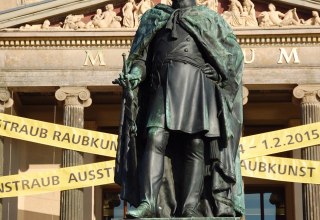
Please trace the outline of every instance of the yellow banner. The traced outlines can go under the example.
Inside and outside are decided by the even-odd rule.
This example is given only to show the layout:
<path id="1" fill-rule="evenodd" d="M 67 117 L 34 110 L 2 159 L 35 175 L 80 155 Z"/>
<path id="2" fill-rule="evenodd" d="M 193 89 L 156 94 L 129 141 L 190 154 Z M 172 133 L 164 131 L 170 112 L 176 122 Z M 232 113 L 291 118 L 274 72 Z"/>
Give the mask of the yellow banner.
<path id="1" fill-rule="evenodd" d="M 115 161 L 113 160 L 111 161 L 103 162 L 71 167 L 58 169 L 55 169 L 42 172 L 37 172 L 23 173 L 16 175 L 6 176 L 0 177 L 0 198 L 21 196 L 65 190 L 101 185 L 107 184 L 114 183 L 114 171 Z"/>
<path id="2" fill-rule="evenodd" d="M 110 134 L 88 130 L 66 126 L 45 122 L 9 115 L 0 113 L 0 136 L 3 136 L 18 139 L 56 147 L 89 153 L 112 157 L 116 157 L 117 139 L 117 135 Z"/>
<path id="3" fill-rule="evenodd" d="M 320 144 L 320 122 L 306 125 L 244 137 L 240 141 L 240 151 L 242 176 L 290 182 L 320 184 L 320 162 L 264 156 L 277 153 Z M 112 157 L 115 158 L 117 145 L 117 135 L 109 134 L 34 120 L 0 113 L 0 136 L 4 136 L 56 147 Z M 29 173 L 0 177 L 0 198 L 19 196 L 85 187 L 113 183 L 114 171 L 114 161 L 97 163 L 80 166 L 65 168 L 38 173 Z"/>
<path id="4" fill-rule="evenodd" d="M 117 139 L 117 135 L 104 133 L 61 125 L 4 114 L 0 113 L 0 136 L 4 136 L 61 148 L 112 157 L 116 157 Z M 250 136 L 242 137 L 240 141 L 240 157 L 242 160 L 261 156 L 273 154 L 320 144 L 320 122 L 311 124 L 294 127 Z"/>
<path id="5" fill-rule="evenodd" d="M 114 172 L 115 160 L 103 162 L 84 165 L 50 170 L 41 172 L 35 172 L 23 173 L 16 175 L 6 176 L 0 177 L 0 198 L 21 196 L 45 193 L 56 191 L 67 190 L 114 183 Z M 320 184 L 320 162 L 264 156 L 241 161 L 242 176 L 260 178 L 264 179 L 281 181 L 303 183 Z"/>
<path id="6" fill-rule="evenodd" d="M 274 131 L 264 133 L 250 136 L 242 137 L 240 141 L 240 157 L 242 160 L 256 157 L 278 153 L 286 151 L 293 150 L 306 147 L 320 144 L 320 122 L 316 123 L 310 124 Z"/>
<path id="7" fill-rule="evenodd" d="M 263 156 L 251 159 L 241 161 L 241 167 L 242 175 L 248 177 L 258 178 L 272 180 L 301 183 L 320 184 L 320 162 L 316 161 L 301 160 L 297 159 L 292 159 L 276 157 Z"/>

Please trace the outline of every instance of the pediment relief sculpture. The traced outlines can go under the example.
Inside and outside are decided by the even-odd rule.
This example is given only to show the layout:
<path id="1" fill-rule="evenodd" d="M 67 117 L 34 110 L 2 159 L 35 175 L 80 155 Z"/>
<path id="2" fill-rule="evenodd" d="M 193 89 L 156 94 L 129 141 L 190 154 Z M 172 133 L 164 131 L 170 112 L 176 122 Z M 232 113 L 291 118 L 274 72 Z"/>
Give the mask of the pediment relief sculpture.
<path id="1" fill-rule="evenodd" d="M 19 28 L 21 30 L 54 30 L 61 29 L 61 28 L 59 25 L 58 27 L 50 26 L 51 25 L 50 21 L 46 19 L 43 23 L 44 24 L 36 24 L 32 25 L 28 24 L 24 25 Z"/>
<path id="2" fill-rule="evenodd" d="M 319 26 L 320 24 L 320 20 L 319 13 L 316 11 L 312 11 L 312 17 L 309 19 L 305 21 L 303 20 L 301 20 L 302 24 L 306 25 L 310 25 Z"/>
<path id="3" fill-rule="evenodd" d="M 140 20 L 143 14 L 148 10 L 155 6 L 154 2 L 151 0 L 141 0 L 137 7 L 137 8 L 134 13 L 135 23 L 135 27 L 138 27 L 140 22 Z"/>
<path id="4" fill-rule="evenodd" d="M 134 0 L 128 0 L 128 2 L 124 5 L 122 9 L 123 19 L 123 27 L 130 28 L 138 27 L 142 16 L 145 12 L 155 6 L 155 4 L 150 0 L 141 0 L 137 5 Z M 170 0 L 169 0 L 165 3 L 170 4 Z"/>
<path id="5" fill-rule="evenodd" d="M 138 8 L 134 0 L 128 0 L 128 1 L 124 6 L 122 9 L 123 17 L 123 27 L 132 28 L 136 27 L 135 26 L 134 11 L 136 11 Z"/>
<path id="6" fill-rule="evenodd" d="M 90 22 L 88 22 L 86 28 L 121 28 L 121 24 L 120 23 L 122 19 L 121 17 L 116 15 L 113 4 L 109 4 L 105 6 L 105 12 L 101 12 L 103 11 L 101 9 L 97 9 L 96 14 L 95 14 Z"/>
<path id="7" fill-rule="evenodd" d="M 285 13 L 276 10 L 276 8 L 274 4 L 270 3 L 268 7 L 270 11 L 265 11 L 260 14 L 259 19 L 259 26 L 263 27 L 278 26 L 282 26 L 299 25 L 302 23 L 301 22 L 295 8 L 290 10 Z"/>
<path id="8" fill-rule="evenodd" d="M 114 8 L 113 4 L 109 4 L 106 6 L 106 10 L 103 14 L 104 28 L 121 28 L 121 24 L 120 23 L 122 20 L 123 19 L 119 16 L 117 16 L 115 10 L 114 12 Z"/>
<path id="9" fill-rule="evenodd" d="M 210 9 L 214 11 L 218 12 L 218 4 L 219 4 L 218 0 L 198 0 L 197 3 L 199 5 L 203 5 L 207 6 Z"/>
<path id="10" fill-rule="evenodd" d="M 71 14 L 67 16 L 63 24 L 63 27 L 61 28 L 69 30 L 70 29 L 76 30 L 78 29 L 82 29 L 86 27 L 86 25 L 82 20 L 84 17 L 84 15 L 73 15 Z"/>
<path id="11" fill-rule="evenodd" d="M 236 27 L 243 27 L 248 26 L 253 27 L 258 26 L 258 21 L 257 23 L 255 8 L 253 2 L 250 0 L 245 0 L 243 1 L 243 5 L 237 0 L 230 0 L 230 3 L 228 11 L 225 11 L 222 15 L 223 17 L 231 26 Z"/>
<path id="12" fill-rule="evenodd" d="M 82 30 L 86 29 L 91 30 L 113 28 L 134 28 L 138 27 L 142 16 L 146 11 L 155 6 L 154 2 L 151 0 L 142 0 L 137 3 L 133 0 L 128 0 L 121 9 L 122 13 L 121 17 L 115 12 L 113 4 L 109 4 L 105 6 L 105 11 L 99 8 L 88 23 L 82 14 L 75 15 L 71 14 L 66 17 L 64 21 L 52 26 L 51 25 L 49 20 L 45 20 L 42 24 L 25 24 L 18 29 L 27 31 L 56 30 Z M 221 15 L 232 27 L 275 27 L 305 25 L 320 25 L 319 11 L 312 11 L 312 17 L 308 19 L 301 19 L 298 14 L 296 8 L 291 9 L 286 12 L 282 12 L 276 9 L 276 7 L 272 2 L 268 6 L 268 11 L 262 11 L 257 17 L 256 12 L 255 5 L 252 0 L 227 0 L 229 4 L 228 10 L 224 11 Z M 217 12 L 219 4 L 219 0 L 196 0 L 197 5 L 204 5 Z M 162 0 L 162 4 L 172 5 L 172 0 Z"/>
<path id="13" fill-rule="evenodd" d="M 93 17 L 92 20 L 87 23 L 82 29 L 105 28 L 121 28 L 121 24 L 119 23 L 123 20 L 122 19 L 119 15 L 118 17 L 115 11 L 114 12 L 114 8 L 113 4 L 109 4 L 105 6 L 105 10 L 106 9 L 103 13 L 101 9 L 97 9 L 96 13 Z"/>

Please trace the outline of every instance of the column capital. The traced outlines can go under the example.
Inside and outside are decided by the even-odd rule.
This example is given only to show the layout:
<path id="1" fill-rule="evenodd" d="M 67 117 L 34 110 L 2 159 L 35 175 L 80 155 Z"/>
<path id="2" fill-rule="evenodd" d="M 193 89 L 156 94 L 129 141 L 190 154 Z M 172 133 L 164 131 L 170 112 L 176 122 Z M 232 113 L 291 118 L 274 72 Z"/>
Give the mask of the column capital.
<path id="1" fill-rule="evenodd" d="M 320 103 L 320 84 L 306 84 L 304 85 L 298 85 L 298 86 L 294 88 L 293 93 L 294 97 L 298 99 L 302 99 L 302 103 Z"/>
<path id="2" fill-rule="evenodd" d="M 243 86 L 242 87 L 243 91 L 242 89 L 243 93 L 243 105 L 246 105 L 248 101 L 248 99 L 249 91 L 247 87 Z"/>
<path id="3" fill-rule="evenodd" d="M 4 111 L 5 108 L 10 108 L 13 104 L 14 103 L 12 97 L 11 99 L 10 92 L 9 93 L 8 89 L 4 88 L 0 88 L 0 110 Z"/>
<path id="4" fill-rule="evenodd" d="M 84 107 L 88 107 L 92 104 L 92 100 L 90 96 L 90 91 L 85 87 L 61 87 L 55 92 L 55 96 L 57 100 L 61 101 L 65 101 L 65 105 L 79 105 Z"/>

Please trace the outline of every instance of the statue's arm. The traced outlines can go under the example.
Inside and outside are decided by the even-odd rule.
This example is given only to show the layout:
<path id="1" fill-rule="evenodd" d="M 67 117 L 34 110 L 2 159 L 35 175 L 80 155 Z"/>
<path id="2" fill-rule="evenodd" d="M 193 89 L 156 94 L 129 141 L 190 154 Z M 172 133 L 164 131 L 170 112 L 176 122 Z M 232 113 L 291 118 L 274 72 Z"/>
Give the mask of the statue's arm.
<path id="1" fill-rule="evenodd" d="M 137 57 L 133 62 L 131 68 L 129 72 L 128 78 L 130 81 L 131 85 L 133 89 L 137 87 L 140 83 L 144 81 L 146 77 L 146 67 L 147 53 L 147 49 L 145 49 L 142 54 Z"/>

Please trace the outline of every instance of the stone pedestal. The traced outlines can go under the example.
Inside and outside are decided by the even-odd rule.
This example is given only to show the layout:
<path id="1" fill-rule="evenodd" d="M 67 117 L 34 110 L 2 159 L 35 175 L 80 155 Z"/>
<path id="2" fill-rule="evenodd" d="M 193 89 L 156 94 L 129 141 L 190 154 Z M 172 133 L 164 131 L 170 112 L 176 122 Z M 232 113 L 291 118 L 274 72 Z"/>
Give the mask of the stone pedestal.
<path id="1" fill-rule="evenodd" d="M 146 220 L 240 220 L 240 217 L 191 217 L 181 218 L 177 217 L 179 218 L 141 218 L 139 219 Z M 134 220 L 132 219 L 121 219 L 114 218 L 114 219 L 111 220 Z"/>
<path id="2" fill-rule="evenodd" d="M 4 113 L 5 108 L 8 108 L 12 106 L 13 105 L 13 101 L 10 97 L 10 93 L 7 89 L 3 88 L 0 88 L 0 113 Z M 3 137 L 0 136 L 0 176 L 3 176 L 4 169 L 3 171 L 4 165 L 4 141 Z M 1 217 L 3 216 L 2 211 L 2 199 L 0 199 L 0 220 L 4 219 Z"/>
<path id="3" fill-rule="evenodd" d="M 90 106 L 92 101 L 91 102 L 90 94 L 89 90 L 83 87 L 63 87 L 55 92 L 56 98 L 60 101 L 65 101 L 64 110 L 64 125 L 70 126 L 72 127 L 83 128 L 84 122 L 84 107 Z M 83 209 L 84 211 L 83 202 L 83 189 L 73 189 L 75 190 L 61 191 L 60 220 L 83 220 Z M 75 151 L 69 150 L 63 150 L 62 157 L 62 167 L 67 167 L 81 165 L 83 164 L 83 153 Z"/>
<path id="4" fill-rule="evenodd" d="M 299 85 L 294 89 L 293 93 L 296 98 L 301 99 L 302 124 L 307 124 L 316 122 L 320 122 L 320 84 L 313 84 L 311 85 Z M 310 184 L 303 184 L 303 196 L 304 216 L 304 220 L 320 220 L 320 210 L 319 206 L 320 192 L 320 185 Z M 320 146 L 314 146 L 302 149 L 302 158 L 307 160 L 320 161 Z"/>

